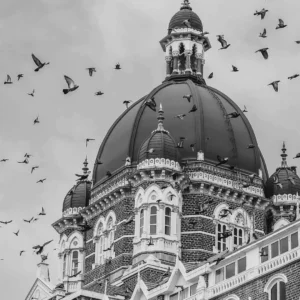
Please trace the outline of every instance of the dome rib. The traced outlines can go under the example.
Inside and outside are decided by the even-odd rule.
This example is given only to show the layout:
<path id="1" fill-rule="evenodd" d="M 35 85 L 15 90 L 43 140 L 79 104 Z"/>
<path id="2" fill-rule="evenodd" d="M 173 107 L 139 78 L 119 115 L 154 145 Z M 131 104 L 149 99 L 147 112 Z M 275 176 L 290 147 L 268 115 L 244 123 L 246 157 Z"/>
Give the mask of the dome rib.
<path id="1" fill-rule="evenodd" d="M 169 29 L 178 28 L 184 28 L 183 21 L 190 19 L 191 27 L 202 32 L 203 30 L 203 26 L 201 20 L 197 14 L 190 9 L 184 8 L 182 9 L 180 9 L 171 19 L 169 23 Z"/>

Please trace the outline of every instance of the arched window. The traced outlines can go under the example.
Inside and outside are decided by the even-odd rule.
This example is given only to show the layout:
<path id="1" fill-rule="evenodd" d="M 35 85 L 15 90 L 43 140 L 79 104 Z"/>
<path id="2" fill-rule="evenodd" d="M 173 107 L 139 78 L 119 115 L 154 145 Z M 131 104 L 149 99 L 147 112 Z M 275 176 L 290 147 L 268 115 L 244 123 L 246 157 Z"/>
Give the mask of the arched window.
<path id="1" fill-rule="evenodd" d="M 114 234 L 113 225 L 113 221 L 112 217 L 110 217 L 107 223 L 107 229 L 109 232 L 106 241 L 106 249 L 109 248 L 111 249 L 107 251 L 106 252 L 106 257 L 109 258 L 109 257 L 113 257 L 114 250 L 114 246 L 112 244 L 114 241 Z"/>
<path id="2" fill-rule="evenodd" d="M 286 300 L 286 287 L 284 282 L 282 281 L 278 281 L 280 282 L 276 282 L 271 289 L 270 298 L 270 300 Z"/>
<path id="3" fill-rule="evenodd" d="M 66 273 L 66 254 L 64 254 L 63 261 L 63 279 L 65 277 Z"/>
<path id="4" fill-rule="evenodd" d="M 170 235 L 171 233 L 171 210 L 168 206 L 165 210 L 165 235 Z"/>
<path id="5" fill-rule="evenodd" d="M 233 233 L 233 242 L 234 246 L 241 246 L 243 243 L 243 231 L 242 229 L 234 228 Z"/>
<path id="6" fill-rule="evenodd" d="M 99 240 L 99 263 L 100 265 L 104 263 L 104 236 L 101 236 Z"/>
<path id="7" fill-rule="evenodd" d="M 78 251 L 73 251 L 72 254 L 72 274 L 70 275 L 73 275 L 77 273 L 78 271 Z"/>
<path id="8" fill-rule="evenodd" d="M 226 239 L 222 239 L 220 235 L 220 233 L 224 233 L 226 231 L 227 227 L 226 225 L 218 224 L 217 227 L 217 247 L 218 251 L 225 251 L 226 249 Z"/>
<path id="9" fill-rule="evenodd" d="M 143 233 L 144 227 L 144 211 L 143 208 L 140 212 L 140 236 L 141 238 Z"/>
<path id="10" fill-rule="evenodd" d="M 157 208 L 154 206 L 152 206 L 150 212 L 150 235 L 155 235 L 157 231 Z"/>

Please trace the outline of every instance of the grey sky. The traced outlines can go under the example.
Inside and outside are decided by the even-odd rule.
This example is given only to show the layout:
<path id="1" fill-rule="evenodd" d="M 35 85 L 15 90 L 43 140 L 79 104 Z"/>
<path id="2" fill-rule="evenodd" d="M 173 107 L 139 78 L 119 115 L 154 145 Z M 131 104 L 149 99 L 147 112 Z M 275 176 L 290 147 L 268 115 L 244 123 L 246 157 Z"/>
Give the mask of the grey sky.
<path id="1" fill-rule="evenodd" d="M 8 73 L 15 82 L 11 85 L 0 85 L 0 158 L 9 158 L 9 162 L 0 164 L 0 220 L 15 220 L 11 224 L 1 226 L 0 231 L 0 258 L 5 258 L 0 263 L 0 285 L 2 298 L 23 299 L 34 281 L 39 257 L 32 254 L 32 246 L 42 243 L 53 238 L 55 242 L 46 247 L 45 253 L 49 252 L 50 274 L 55 284 L 57 273 L 57 252 L 53 252 L 59 237 L 50 225 L 61 216 L 62 203 L 65 195 L 75 182 L 74 173 L 81 172 L 82 164 L 87 153 L 91 170 L 100 144 L 108 129 L 125 108 L 122 102 L 126 99 L 137 100 L 161 83 L 165 76 L 165 59 L 159 42 L 167 33 L 168 24 L 171 18 L 180 8 L 181 0 L 99 0 L 27 0 L 0 1 L 0 77 L 4 82 Z M 214 78 L 206 82 L 226 94 L 241 107 L 246 104 L 249 112 L 247 116 L 252 125 L 268 167 L 269 173 L 273 173 L 280 162 L 280 149 L 284 139 L 288 150 L 288 164 L 300 166 L 292 157 L 300 151 L 298 122 L 300 78 L 289 81 L 287 77 L 300 72 L 300 46 L 294 42 L 300 39 L 300 23 L 297 13 L 300 9 L 300 1 L 289 0 L 287 5 L 281 0 L 253 0 L 249 1 L 233 0 L 191 0 L 192 8 L 200 17 L 213 47 L 206 53 L 205 76 L 214 71 Z M 63 96 L 62 89 L 67 87 L 62 75 L 68 75 L 81 87 L 75 92 Z M 31 53 L 51 64 L 34 73 L 34 64 L 31 58 Z M 39 212 L 43 205 L 48 216 L 40 217 L 36 224 L 23 223 L 22 218 L 30 218 Z M 216 39 L 216 34 L 223 34 L 231 46 L 226 50 L 219 51 L 220 46 Z M 264 7 L 270 10 L 263 21 L 252 13 Z M 16 164 L 27 152 L 33 154 L 29 165 Z M 269 47 L 269 60 L 264 60 L 261 54 L 253 52 L 264 47 Z M 275 80 L 281 80 L 278 94 L 267 84 Z M 280 17 L 289 25 L 284 29 L 274 30 Z M 98 71 L 90 78 L 85 68 L 94 66 Z M 88 137 L 97 139 L 86 148 L 84 139 Z M 123 69 L 119 72 L 112 69 L 117 62 L 121 63 Z M 257 36 L 267 28 L 268 38 L 262 39 Z M 99 98 L 93 95 L 98 89 L 106 93 Z M 231 73 L 231 64 L 241 69 L 238 73 Z M 41 123 L 33 126 L 33 120 L 38 114 Z M 30 167 L 37 164 L 41 167 L 30 174 Z M 36 180 L 47 177 L 45 184 L 36 184 Z M 17 82 L 16 77 L 18 73 L 24 73 L 24 78 Z M 33 88 L 36 93 L 34 98 L 27 95 Z M 21 258 L 18 253 L 21 249 L 27 250 Z M 19 238 L 11 233 L 19 229 Z"/>

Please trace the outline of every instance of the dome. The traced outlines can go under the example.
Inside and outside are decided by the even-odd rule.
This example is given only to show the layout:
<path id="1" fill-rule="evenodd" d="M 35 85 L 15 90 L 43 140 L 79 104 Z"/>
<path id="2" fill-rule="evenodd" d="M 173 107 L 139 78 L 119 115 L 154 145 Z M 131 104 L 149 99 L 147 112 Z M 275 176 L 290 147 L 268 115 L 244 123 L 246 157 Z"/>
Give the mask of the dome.
<path id="1" fill-rule="evenodd" d="M 164 82 L 153 90 L 146 96 L 137 101 L 126 110 L 115 122 L 109 130 L 102 143 L 95 161 L 101 160 L 102 164 L 96 163 L 93 171 L 93 181 L 95 185 L 107 178 L 105 175 L 107 171 L 114 172 L 123 167 L 125 158 L 130 156 L 133 166 L 139 162 L 139 151 L 145 140 L 156 126 L 155 112 L 143 104 L 148 99 L 155 98 L 156 103 L 161 103 L 164 109 L 164 127 L 168 129 L 175 141 L 179 141 L 180 137 L 186 137 L 184 148 L 179 149 L 181 160 L 196 160 L 198 150 L 204 151 L 204 160 L 213 163 L 218 163 L 217 156 L 229 157 L 228 163 L 235 166 L 242 171 L 259 174 L 260 168 L 264 181 L 268 179 L 267 169 L 252 128 L 246 116 L 230 98 L 214 88 L 192 81 L 189 77 L 180 81 L 169 80 Z M 242 114 L 237 118 L 231 119 L 225 118 L 226 114 L 236 112 Z M 192 95 L 189 103 L 183 96 L 188 94 Z M 194 104 L 198 110 L 188 114 Z M 180 114 L 185 114 L 184 120 L 175 117 Z M 193 143 L 195 144 L 195 152 L 188 146 Z M 246 149 L 249 144 L 255 145 L 254 149 Z"/>
<path id="2" fill-rule="evenodd" d="M 168 131 L 163 128 L 162 122 L 164 118 L 162 108 L 161 106 L 159 111 L 160 115 L 158 118 L 159 124 L 158 128 L 152 132 L 151 136 L 145 140 L 140 149 L 138 157 L 138 164 L 147 159 L 156 158 L 163 158 L 171 160 L 178 162 L 179 158 L 179 153 L 176 147 L 176 143 L 170 135 Z"/>
<path id="3" fill-rule="evenodd" d="M 283 143 L 282 154 L 281 153 L 282 160 L 281 167 L 277 168 L 275 173 L 271 175 L 266 184 L 266 196 L 270 198 L 273 196 L 288 194 L 296 195 L 298 192 L 300 195 L 300 179 L 296 173 L 296 167 L 288 167 L 286 160 L 287 155 L 286 153 L 285 143 Z M 278 181 L 278 184 L 274 183 L 274 181 Z"/>
<path id="4" fill-rule="evenodd" d="M 187 6 L 182 6 L 180 10 L 172 17 L 170 22 L 169 25 L 169 30 L 175 28 L 184 28 L 185 26 L 183 23 L 184 21 L 189 19 L 192 28 L 200 31 L 201 33 L 203 30 L 203 26 L 201 21 L 199 17 L 196 13 L 192 11 L 191 7 Z"/>

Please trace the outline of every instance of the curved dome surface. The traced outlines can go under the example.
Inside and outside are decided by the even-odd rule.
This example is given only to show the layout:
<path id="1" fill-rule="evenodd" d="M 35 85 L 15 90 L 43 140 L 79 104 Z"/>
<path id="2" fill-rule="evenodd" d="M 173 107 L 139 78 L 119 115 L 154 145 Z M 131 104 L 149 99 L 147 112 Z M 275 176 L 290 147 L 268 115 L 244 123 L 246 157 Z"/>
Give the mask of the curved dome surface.
<path id="1" fill-rule="evenodd" d="M 174 15 L 171 19 L 171 20 L 169 24 L 169 29 L 178 28 L 183 28 L 186 26 L 182 23 L 186 20 L 189 19 L 192 28 L 198 30 L 202 32 L 203 30 L 203 26 L 201 21 L 198 15 L 192 11 L 193 10 L 187 8 L 183 8 Z"/>
<path id="2" fill-rule="evenodd" d="M 67 209 L 72 208 L 77 208 L 81 207 L 82 208 L 88 206 L 90 198 L 91 193 L 91 189 L 92 183 L 89 181 L 80 181 L 80 182 L 73 186 L 65 197 L 64 199 L 62 212 L 63 211 L 64 213 Z"/>
<path id="3" fill-rule="evenodd" d="M 179 149 L 182 160 L 196 160 L 197 151 L 202 150 L 205 156 L 205 161 L 217 163 L 217 155 L 229 158 L 229 164 L 247 172 L 259 174 L 259 169 L 262 170 L 264 182 L 268 176 L 267 169 L 262 155 L 260 151 L 252 128 L 247 118 L 236 104 L 224 94 L 214 88 L 194 83 L 191 79 L 178 82 L 168 81 L 163 83 L 147 95 L 133 104 L 119 117 L 110 129 L 103 141 L 96 158 L 104 164 L 95 164 L 93 175 L 94 186 L 104 178 L 107 171 L 113 172 L 123 167 L 125 158 L 129 156 L 133 164 L 137 164 L 140 146 L 157 125 L 156 113 L 142 103 L 154 96 L 157 104 L 161 103 L 164 109 L 164 126 L 170 133 L 177 143 L 182 136 L 186 138 L 184 149 Z M 237 118 L 228 120 L 225 115 L 235 111 L 239 112 L 241 116 Z M 174 117 L 180 114 L 187 114 L 183 121 Z M 190 103 L 182 97 L 188 94 L 192 95 Z M 194 104 L 198 110 L 188 114 Z M 246 149 L 248 144 L 256 145 L 254 149 Z M 193 143 L 195 144 L 195 152 L 188 146 Z"/>

